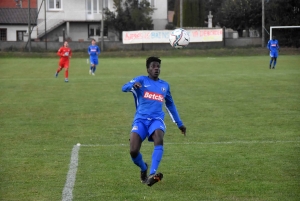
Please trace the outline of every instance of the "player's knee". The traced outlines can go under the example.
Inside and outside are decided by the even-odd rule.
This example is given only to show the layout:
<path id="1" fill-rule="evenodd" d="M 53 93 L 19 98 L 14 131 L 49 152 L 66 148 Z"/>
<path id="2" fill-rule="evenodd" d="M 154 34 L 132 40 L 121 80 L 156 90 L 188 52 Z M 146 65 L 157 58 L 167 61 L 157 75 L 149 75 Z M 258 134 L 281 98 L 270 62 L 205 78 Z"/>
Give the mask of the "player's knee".
<path id="1" fill-rule="evenodd" d="M 154 145 L 163 145 L 163 141 L 164 133 L 162 130 L 157 130 L 153 133 L 152 138 L 154 142 Z"/>
<path id="2" fill-rule="evenodd" d="M 139 152 L 139 150 L 137 149 L 132 149 L 131 147 L 130 152 L 130 154 L 132 158 L 136 158 L 138 156 Z"/>

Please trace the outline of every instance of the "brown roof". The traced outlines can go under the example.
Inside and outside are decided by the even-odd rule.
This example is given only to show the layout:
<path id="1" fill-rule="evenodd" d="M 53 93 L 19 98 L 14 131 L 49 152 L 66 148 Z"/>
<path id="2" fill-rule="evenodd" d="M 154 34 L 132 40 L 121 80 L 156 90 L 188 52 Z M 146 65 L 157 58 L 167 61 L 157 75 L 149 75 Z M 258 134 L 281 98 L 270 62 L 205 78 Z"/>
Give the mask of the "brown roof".
<path id="1" fill-rule="evenodd" d="M 29 24 L 28 23 L 28 8 L 0 8 L 0 24 L 13 25 Z M 36 25 L 37 17 L 37 10 L 35 7 L 34 9 L 30 9 L 31 23 L 32 24 Z"/>
<path id="2" fill-rule="evenodd" d="M 0 0 L 0 8 L 28 8 L 28 1 L 16 0 Z M 33 8 L 37 8 L 37 0 L 30 0 L 30 7 Z"/>

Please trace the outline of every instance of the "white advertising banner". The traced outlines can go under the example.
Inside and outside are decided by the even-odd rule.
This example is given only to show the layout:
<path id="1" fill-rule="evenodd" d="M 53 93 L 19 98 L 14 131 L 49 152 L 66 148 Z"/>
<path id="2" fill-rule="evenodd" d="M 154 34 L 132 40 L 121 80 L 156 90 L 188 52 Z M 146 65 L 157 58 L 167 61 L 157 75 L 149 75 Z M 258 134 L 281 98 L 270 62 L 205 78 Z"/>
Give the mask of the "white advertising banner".
<path id="1" fill-rule="evenodd" d="M 150 30 L 148 31 L 123 31 L 123 44 L 128 44 L 147 43 L 169 43 L 169 35 L 171 34 L 172 30 Z M 215 42 L 222 41 L 223 35 L 223 29 L 192 29 L 190 30 L 186 30 L 189 34 L 191 43 L 196 42 Z"/>

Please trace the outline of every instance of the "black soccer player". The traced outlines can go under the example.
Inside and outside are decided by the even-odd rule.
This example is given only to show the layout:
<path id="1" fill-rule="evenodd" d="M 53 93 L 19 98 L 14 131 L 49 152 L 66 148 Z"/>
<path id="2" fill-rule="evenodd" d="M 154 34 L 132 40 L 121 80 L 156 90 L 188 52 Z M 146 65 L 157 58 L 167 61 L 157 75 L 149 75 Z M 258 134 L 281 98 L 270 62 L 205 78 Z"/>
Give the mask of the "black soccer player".
<path id="1" fill-rule="evenodd" d="M 157 57 L 150 57 L 146 59 L 146 69 L 149 76 L 140 76 L 136 77 L 121 87 L 123 92 L 133 92 L 136 107 L 136 111 L 132 126 L 130 138 L 130 153 L 132 160 L 141 170 L 141 182 L 151 186 L 163 178 L 163 174 L 158 172 L 157 171 L 164 152 L 163 140 L 166 129 L 166 126 L 164 122 L 164 117 L 165 115 L 162 108 L 165 105 L 168 112 L 173 120 L 184 135 L 186 134 L 186 128 L 181 120 L 171 95 L 169 84 L 166 81 L 159 79 L 161 64 L 161 60 Z M 154 143 L 154 149 L 152 153 L 152 162 L 150 167 L 144 162 L 140 150 L 142 143 L 146 138 L 150 141 Z M 147 177 L 147 171 L 150 168 L 150 173 Z"/>

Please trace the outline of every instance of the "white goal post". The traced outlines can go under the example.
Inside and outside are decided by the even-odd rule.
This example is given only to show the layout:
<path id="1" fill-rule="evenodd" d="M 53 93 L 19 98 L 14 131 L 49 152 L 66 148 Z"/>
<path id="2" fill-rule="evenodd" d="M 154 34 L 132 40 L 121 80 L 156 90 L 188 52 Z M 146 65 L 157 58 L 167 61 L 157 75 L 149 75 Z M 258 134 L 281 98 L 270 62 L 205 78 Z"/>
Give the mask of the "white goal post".
<path id="1" fill-rule="evenodd" d="M 270 26 L 270 41 L 272 38 L 272 30 L 277 28 L 278 29 L 294 28 L 300 28 L 300 25 L 296 26 Z"/>

